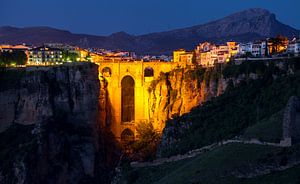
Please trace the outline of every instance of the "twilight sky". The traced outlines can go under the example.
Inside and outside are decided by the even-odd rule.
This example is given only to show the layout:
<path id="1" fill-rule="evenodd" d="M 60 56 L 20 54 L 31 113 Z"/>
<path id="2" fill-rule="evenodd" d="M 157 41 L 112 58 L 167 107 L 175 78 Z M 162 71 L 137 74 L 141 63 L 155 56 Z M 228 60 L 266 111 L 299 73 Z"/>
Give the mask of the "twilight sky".
<path id="1" fill-rule="evenodd" d="M 48 26 L 68 30 L 74 33 L 84 33 L 98 35 L 108 35 L 115 32 L 124 31 L 135 35 L 186 27 L 205 23 L 248 8 L 264 8 L 276 14 L 279 20 L 295 28 L 300 29 L 300 15 L 299 10 L 300 4 L 300 0 L 204 0 L 110 0 L 0 0 L 0 26 L 10 25 L 19 27 L 38 26 Z"/>

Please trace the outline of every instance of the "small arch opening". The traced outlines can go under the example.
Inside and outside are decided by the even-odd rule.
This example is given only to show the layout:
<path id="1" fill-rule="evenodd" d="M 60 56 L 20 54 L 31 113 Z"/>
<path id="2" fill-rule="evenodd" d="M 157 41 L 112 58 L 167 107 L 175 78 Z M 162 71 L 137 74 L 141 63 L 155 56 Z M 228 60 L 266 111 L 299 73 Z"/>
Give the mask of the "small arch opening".
<path id="1" fill-rule="evenodd" d="M 134 142 L 134 135 L 133 131 L 128 128 L 126 128 L 121 134 L 121 142 L 126 144 L 130 144 Z"/>
<path id="2" fill-rule="evenodd" d="M 104 67 L 102 70 L 102 75 L 105 77 L 111 77 L 112 72 L 111 68 L 107 67 Z"/>
<path id="3" fill-rule="evenodd" d="M 154 75 L 154 71 L 152 67 L 146 67 L 144 70 L 144 77 L 153 77 Z"/>

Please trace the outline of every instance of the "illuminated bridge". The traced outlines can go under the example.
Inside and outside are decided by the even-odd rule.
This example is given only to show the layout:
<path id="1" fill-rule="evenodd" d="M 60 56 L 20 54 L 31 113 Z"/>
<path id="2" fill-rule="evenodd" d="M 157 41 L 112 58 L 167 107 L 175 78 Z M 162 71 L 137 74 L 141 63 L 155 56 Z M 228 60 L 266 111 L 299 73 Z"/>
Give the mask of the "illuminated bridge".
<path id="1" fill-rule="evenodd" d="M 149 111 L 149 94 L 148 89 L 152 81 L 160 75 L 160 72 L 169 72 L 178 65 L 172 62 L 145 62 L 139 61 L 127 62 L 128 61 L 103 62 L 103 61 L 99 63 L 99 71 L 108 83 L 107 87 L 109 99 L 111 104 L 110 109 L 111 114 L 110 125 L 111 129 L 118 140 L 123 140 L 136 138 L 136 126 L 139 122 L 148 121 L 151 119 Z"/>

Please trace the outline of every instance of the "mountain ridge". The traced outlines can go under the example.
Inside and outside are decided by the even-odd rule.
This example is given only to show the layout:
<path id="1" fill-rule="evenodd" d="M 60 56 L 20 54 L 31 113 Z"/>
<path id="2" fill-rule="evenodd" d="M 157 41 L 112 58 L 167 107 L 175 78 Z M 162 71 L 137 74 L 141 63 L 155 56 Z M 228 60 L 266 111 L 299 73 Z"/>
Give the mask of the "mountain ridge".
<path id="1" fill-rule="evenodd" d="M 230 40 L 234 40 L 240 42 L 246 42 L 258 39 L 275 36 L 280 34 L 289 37 L 298 36 L 300 31 L 277 20 L 276 15 L 264 9 L 256 8 L 251 8 L 230 15 L 220 19 L 189 27 L 160 32 L 148 33 L 149 34 L 135 35 L 129 34 L 123 31 L 117 32 L 107 36 L 102 36 L 73 33 L 68 31 L 45 26 L 18 28 L 10 26 L 6 26 L 0 27 L 0 43 L 4 43 L 15 44 L 24 42 L 36 45 L 40 45 L 46 42 L 58 42 L 85 47 L 99 47 L 114 50 L 118 49 L 125 50 L 134 51 L 140 54 L 171 54 L 172 50 L 180 48 L 193 49 L 199 42 L 208 41 L 218 43 L 222 43 Z"/>

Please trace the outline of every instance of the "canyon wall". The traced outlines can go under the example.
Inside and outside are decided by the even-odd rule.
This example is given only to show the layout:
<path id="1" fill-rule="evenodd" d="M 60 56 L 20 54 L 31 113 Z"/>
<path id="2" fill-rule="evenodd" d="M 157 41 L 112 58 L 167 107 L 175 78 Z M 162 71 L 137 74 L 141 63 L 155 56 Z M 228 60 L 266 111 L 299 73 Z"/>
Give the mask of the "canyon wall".
<path id="1" fill-rule="evenodd" d="M 98 105 L 99 89 L 100 89 L 98 77 L 97 66 L 89 64 L 79 64 L 75 65 L 54 67 L 35 67 L 2 69 L 1 74 L 0 105 L 2 107 L 0 113 L 0 130 L 4 130 L 12 124 L 17 123 L 27 125 L 39 123 L 44 121 L 60 113 L 65 113 L 70 121 L 78 122 L 85 121 L 85 123 L 90 124 L 95 123 L 98 113 Z"/>
<path id="2" fill-rule="evenodd" d="M 292 96 L 289 100 L 285 109 L 283 119 L 283 139 L 281 142 L 281 144 L 285 145 L 290 146 L 293 144 L 299 143 L 300 141 L 300 102 L 298 97 L 296 96 Z"/>
<path id="3" fill-rule="evenodd" d="M 109 183 L 111 172 L 119 154 L 115 145 L 114 139 L 110 132 L 101 126 L 105 124 L 106 116 L 106 93 L 105 84 L 102 79 L 99 83 L 98 72 L 98 66 L 90 63 L 79 63 L 75 64 L 47 67 L 2 68 L 0 74 L 0 116 L 1 146 L 0 179 L 0 183 L 59 183 L 63 184 L 68 183 Z M 23 138 L 17 141 L 17 139 L 21 134 Z M 8 137 L 15 135 L 10 141 Z M 11 149 L 15 152 L 10 153 Z M 9 141 L 5 143 L 6 138 Z"/>
<path id="4" fill-rule="evenodd" d="M 180 116 L 189 112 L 193 108 L 203 103 L 213 97 L 220 95 L 226 88 L 227 84 L 225 80 L 222 76 L 222 65 L 213 68 L 177 69 L 173 70 L 168 73 L 162 73 L 158 79 L 154 80 L 149 88 L 149 106 L 150 116 L 151 120 L 155 126 L 154 127 L 162 131 L 164 129 L 166 121 L 176 116 Z"/>
<path id="5" fill-rule="evenodd" d="M 205 71 L 199 71 L 195 72 L 200 85 L 192 90 L 185 89 L 186 84 L 193 84 L 195 87 L 195 77 L 187 77 L 182 79 L 180 84 L 182 91 L 180 96 L 165 95 L 166 103 L 162 100 L 155 102 L 162 104 L 161 109 L 154 108 L 154 117 L 159 117 L 153 120 L 160 121 L 159 116 L 155 116 L 155 113 L 164 113 L 164 119 L 170 119 L 166 121 L 166 127 L 163 129 L 162 138 L 157 151 L 157 156 L 168 156 L 174 153 L 184 153 L 192 149 L 213 143 L 212 140 L 219 141 L 223 138 L 232 138 L 235 134 L 239 134 L 245 127 L 257 121 L 258 114 L 263 118 L 268 112 L 271 117 L 270 109 L 274 109 L 275 113 L 281 109 L 278 107 L 287 102 L 285 100 L 287 93 L 291 95 L 293 91 L 288 88 L 277 90 L 276 93 L 282 92 L 280 104 L 278 97 L 278 102 L 269 106 L 273 108 L 265 108 L 263 112 L 261 104 L 268 104 L 274 102 L 268 99 L 264 96 L 272 96 L 276 92 L 262 91 L 259 89 L 264 89 L 272 85 L 274 81 L 280 78 L 289 77 L 295 74 L 300 67 L 296 59 L 286 60 L 287 61 L 273 60 L 263 62 L 259 61 L 231 63 L 224 65 L 218 65 L 213 68 L 205 69 Z M 186 101 L 186 105 L 173 109 L 177 106 L 172 106 L 173 99 L 177 99 L 183 96 L 186 92 L 196 100 L 192 100 Z M 170 80 L 165 80 L 164 84 L 168 87 L 170 92 L 174 85 Z M 204 104 L 209 99 L 220 95 L 226 89 L 227 93 L 216 99 Z M 190 106 L 191 112 L 184 114 L 183 109 Z M 177 118 L 172 118 L 172 113 L 174 112 L 181 116 Z M 263 97 L 259 98 L 255 101 L 253 101 L 254 96 L 262 95 L 263 92 Z M 164 78 L 176 80 L 172 75 Z M 159 85 L 154 85 L 158 91 L 162 89 Z M 240 112 L 248 115 L 240 116 L 235 112 Z M 239 107 L 246 107 L 248 111 L 243 110 Z M 289 83 L 280 85 L 289 85 Z M 224 102 L 219 101 L 221 98 Z"/>

